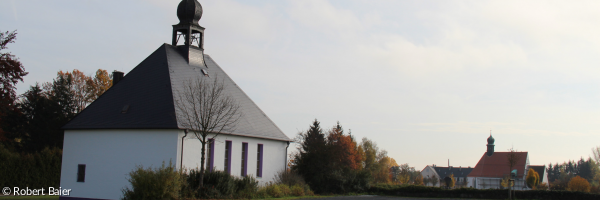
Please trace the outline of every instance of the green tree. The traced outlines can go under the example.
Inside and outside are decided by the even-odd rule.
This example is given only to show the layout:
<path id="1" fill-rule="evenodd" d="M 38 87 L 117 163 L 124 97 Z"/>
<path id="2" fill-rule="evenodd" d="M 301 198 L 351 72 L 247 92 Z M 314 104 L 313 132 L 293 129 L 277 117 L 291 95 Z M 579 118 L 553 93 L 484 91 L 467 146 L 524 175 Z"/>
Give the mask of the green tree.
<path id="1" fill-rule="evenodd" d="M 315 119 L 309 129 L 309 130 L 304 133 L 300 133 L 297 139 L 300 144 L 299 153 L 295 155 L 294 162 L 292 169 L 297 171 L 314 190 L 318 192 L 321 191 L 321 185 L 325 180 L 326 175 L 323 170 L 325 168 L 327 160 L 326 154 L 324 154 L 326 146 L 325 134 L 323 132 L 320 126 L 320 122 L 316 119 Z"/>
<path id="2" fill-rule="evenodd" d="M 588 158 L 588 160 L 583 160 L 585 159 L 581 158 L 580 159 L 577 163 L 577 175 L 589 181 L 590 181 L 594 178 L 593 169 L 591 169 L 595 166 L 591 158 Z"/>
<path id="3" fill-rule="evenodd" d="M 46 91 L 40 88 L 37 84 L 33 86 L 23 95 L 23 99 L 19 102 L 19 107 L 24 116 L 24 132 L 21 136 L 23 150 L 31 152 L 38 151 L 46 147 L 56 147 L 62 149 L 62 145 L 64 136 L 64 131 L 59 129 L 65 124 L 75 115 L 76 107 L 71 88 L 72 80 L 70 76 L 59 76 L 53 82 Z"/>
<path id="4" fill-rule="evenodd" d="M 415 173 L 415 171 L 414 167 L 410 167 L 408 163 L 403 164 L 399 165 L 399 172 L 397 176 L 397 179 L 400 184 L 409 184 L 411 180 L 411 176 L 414 171 Z"/>
<path id="5" fill-rule="evenodd" d="M 365 169 L 372 172 L 376 171 L 377 166 L 378 162 L 377 156 L 379 151 L 379 149 L 376 144 L 376 143 L 370 140 L 365 137 L 366 138 L 363 138 L 361 143 L 360 146 L 364 153 L 364 158 L 363 163 L 364 169 Z"/>

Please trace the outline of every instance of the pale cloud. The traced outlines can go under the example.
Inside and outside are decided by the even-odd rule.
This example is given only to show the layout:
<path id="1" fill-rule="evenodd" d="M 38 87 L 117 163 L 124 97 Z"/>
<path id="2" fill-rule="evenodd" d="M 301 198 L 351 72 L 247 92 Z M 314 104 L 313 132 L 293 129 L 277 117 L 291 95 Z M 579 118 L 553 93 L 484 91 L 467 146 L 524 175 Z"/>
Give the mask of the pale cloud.
<path id="1" fill-rule="evenodd" d="M 363 24 L 357 16 L 352 11 L 334 7 L 328 1 L 310 0 L 304 1 L 289 1 L 290 5 L 288 11 L 291 19 L 306 27 L 313 29 L 311 30 L 322 32 L 334 37 L 346 37 L 357 31 L 363 31 Z M 373 18 L 369 19 L 373 21 Z"/>

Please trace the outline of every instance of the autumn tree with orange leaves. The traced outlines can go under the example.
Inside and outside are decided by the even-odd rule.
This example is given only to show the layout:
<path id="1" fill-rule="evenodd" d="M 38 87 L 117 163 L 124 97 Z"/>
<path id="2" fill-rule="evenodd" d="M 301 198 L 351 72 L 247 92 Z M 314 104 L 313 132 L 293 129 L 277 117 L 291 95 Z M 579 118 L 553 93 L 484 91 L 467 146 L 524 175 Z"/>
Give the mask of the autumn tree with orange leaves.
<path id="1" fill-rule="evenodd" d="M 14 100 L 14 114 L 9 118 L 11 123 L 2 123 L 2 130 L 11 130 L 10 134 L 5 134 L 6 137 L 1 142 L 10 149 L 17 152 L 35 152 L 43 149 L 46 147 L 53 147 L 62 148 L 63 136 L 64 131 L 59 128 L 71 119 L 107 90 L 111 85 L 112 80 L 107 71 L 100 69 L 96 71 L 96 76 L 88 76 L 76 69 L 71 72 L 67 72 L 59 71 L 56 78 L 51 82 L 44 83 L 41 87 L 37 84 L 33 86 L 27 91 Z"/>
<path id="2" fill-rule="evenodd" d="M 361 154 L 358 151 L 357 144 L 354 140 L 351 135 L 344 135 L 343 130 L 341 126 L 338 121 L 338 124 L 329 131 L 327 137 L 327 143 L 329 147 L 329 151 L 332 156 L 330 162 L 333 166 L 331 167 L 347 167 L 353 170 L 357 170 L 361 164 L 362 158 Z"/>
<path id="3" fill-rule="evenodd" d="M 73 93 L 73 99 L 75 107 L 75 112 L 78 113 L 80 112 L 112 86 L 112 79 L 106 70 L 98 69 L 93 77 L 85 75 L 84 73 L 76 69 L 71 72 L 68 71 L 64 72 L 62 70 L 57 73 L 57 77 L 61 77 L 66 80 L 70 80 L 68 89 Z M 47 91 L 52 92 L 51 85 L 53 84 L 49 83 L 44 84 L 44 89 Z"/>
<path id="4" fill-rule="evenodd" d="M 576 176 L 569 181 L 568 186 L 568 190 L 573 191 L 590 192 L 590 186 L 589 182 L 585 179 L 579 176 Z"/>

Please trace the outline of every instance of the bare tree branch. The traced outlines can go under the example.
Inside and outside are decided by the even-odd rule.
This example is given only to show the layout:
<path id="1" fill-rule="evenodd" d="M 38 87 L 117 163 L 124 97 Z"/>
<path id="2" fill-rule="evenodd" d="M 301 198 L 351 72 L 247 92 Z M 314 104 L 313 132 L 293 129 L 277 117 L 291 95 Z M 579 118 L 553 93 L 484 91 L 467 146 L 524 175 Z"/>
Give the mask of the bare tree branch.
<path id="1" fill-rule="evenodd" d="M 242 115 L 240 107 L 236 100 L 229 96 L 224 92 L 225 88 L 224 83 L 216 78 L 211 82 L 206 78 L 199 78 L 201 79 L 185 81 L 183 89 L 176 98 L 176 105 L 178 122 L 184 127 L 193 133 L 202 144 L 201 157 L 200 188 L 203 188 L 203 178 L 205 167 L 205 149 L 207 141 L 207 137 L 212 134 L 211 140 L 223 133 L 232 133 L 235 129 Z"/>

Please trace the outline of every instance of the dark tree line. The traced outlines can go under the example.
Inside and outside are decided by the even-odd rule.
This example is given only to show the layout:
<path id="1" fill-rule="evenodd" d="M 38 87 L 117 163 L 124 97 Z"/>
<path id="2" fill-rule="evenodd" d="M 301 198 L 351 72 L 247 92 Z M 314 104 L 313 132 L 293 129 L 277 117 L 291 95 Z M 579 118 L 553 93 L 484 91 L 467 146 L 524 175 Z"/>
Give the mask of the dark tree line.
<path id="1" fill-rule="evenodd" d="M 578 175 L 583 178 L 589 181 L 593 180 L 594 176 L 593 171 L 595 165 L 594 161 L 590 159 L 586 160 L 582 158 L 578 161 L 570 160 L 561 164 L 555 163 L 557 164 L 552 165 L 552 163 L 549 164 L 547 169 L 549 182 L 552 182 L 560 178 L 561 174 L 572 175 Z"/>
<path id="2" fill-rule="evenodd" d="M 557 163 L 553 165 L 552 163 L 549 164 L 547 169 L 548 179 L 551 189 L 566 189 L 568 186 L 568 182 L 574 177 L 578 176 L 584 179 L 593 185 L 598 185 L 598 181 L 600 177 L 600 173 L 596 162 L 590 158 L 586 160 L 582 158 L 578 161 L 570 160 L 561 164 Z"/>

